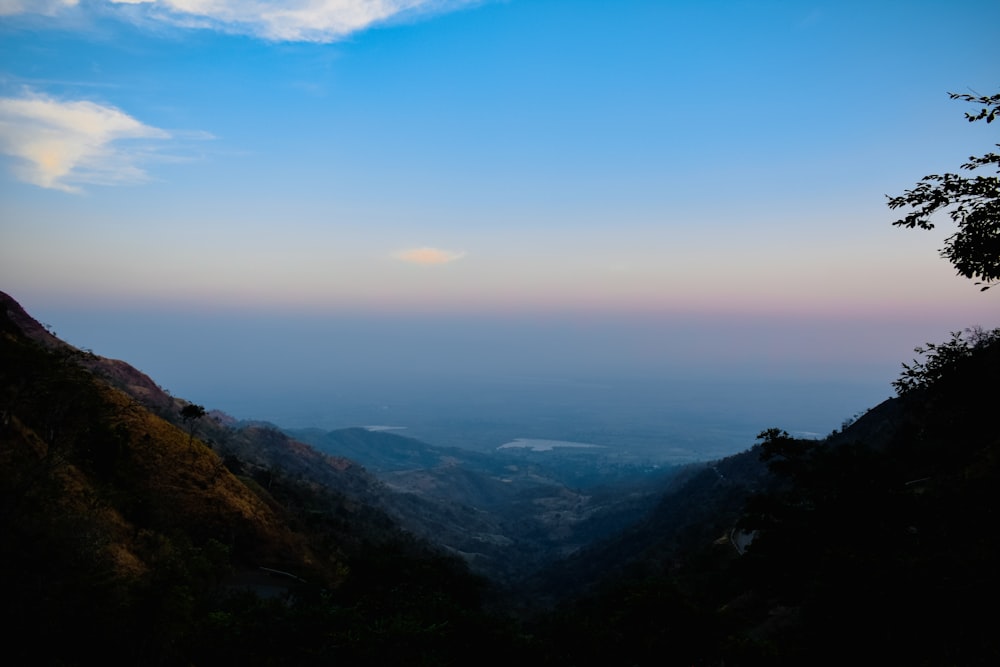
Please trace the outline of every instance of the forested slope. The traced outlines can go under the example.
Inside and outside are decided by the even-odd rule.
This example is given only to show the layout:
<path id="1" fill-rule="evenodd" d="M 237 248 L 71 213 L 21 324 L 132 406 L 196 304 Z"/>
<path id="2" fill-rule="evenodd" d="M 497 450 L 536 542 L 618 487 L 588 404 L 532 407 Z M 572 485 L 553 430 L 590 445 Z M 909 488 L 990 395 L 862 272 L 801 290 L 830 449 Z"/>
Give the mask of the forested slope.
<path id="1" fill-rule="evenodd" d="M 0 298 L 0 580 L 11 664 L 397 664 L 465 664 L 491 658 L 557 665 L 615 664 L 794 665 L 870 661 L 893 664 L 995 665 L 1000 653 L 992 616 L 981 608 L 999 593 L 997 516 L 1000 512 L 999 435 L 994 389 L 1000 373 L 1000 331 L 973 331 L 928 349 L 896 382 L 900 396 L 876 407 L 841 432 L 820 440 L 795 439 L 777 427 L 762 431 L 759 443 L 740 455 L 691 467 L 666 481 L 659 501 L 645 517 L 540 572 L 501 615 L 483 579 L 471 575 L 463 562 L 407 531 L 393 518 L 393 492 L 353 461 L 321 453 L 264 424 L 233 424 L 222 415 L 194 411 L 127 364 L 77 350 L 54 338 L 5 295 Z"/>

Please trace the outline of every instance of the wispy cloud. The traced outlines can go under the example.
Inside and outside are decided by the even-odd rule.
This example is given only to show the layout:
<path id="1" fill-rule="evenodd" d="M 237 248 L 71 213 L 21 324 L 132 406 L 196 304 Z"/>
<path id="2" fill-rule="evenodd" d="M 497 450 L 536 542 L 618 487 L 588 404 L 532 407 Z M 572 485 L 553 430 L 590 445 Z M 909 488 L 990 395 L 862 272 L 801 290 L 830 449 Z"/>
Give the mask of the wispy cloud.
<path id="1" fill-rule="evenodd" d="M 450 263 L 459 259 L 465 256 L 465 252 L 457 252 L 431 247 L 420 247 L 410 249 L 402 250 L 394 254 L 394 257 L 399 260 L 420 265 L 434 265 Z"/>
<path id="2" fill-rule="evenodd" d="M 54 15 L 60 11 L 70 7 L 74 7 L 78 5 L 78 0 L 0 0 L 0 16 L 6 16 L 29 13 L 48 15 Z"/>
<path id="3" fill-rule="evenodd" d="M 279 41 L 332 42 L 374 25 L 413 16 L 447 11 L 461 6 L 478 3 L 483 0 L 94 0 L 85 6 L 100 9 L 117 8 L 122 15 L 140 21 L 164 22 L 191 28 L 207 28 Z M 0 15 L 31 13 L 52 14 L 61 9 L 78 5 L 77 0 L 0 0 Z"/>
<path id="4" fill-rule="evenodd" d="M 117 184 L 138 182 L 146 179 L 146 172 L 138 165 L 144 156 L 143 145 L 133 142 L 122 144 L 121 140 L 152 139 L 163 140 L 171 137 L 168 132 L 142 123 L 116 108 L 87 101 L 62 101 L 34 94 L 18 98 L 0 98 L 0 151 L 14 158 L 13 173 L 21 180 L 41 187 L 79 193 L 81 184 Z"/>

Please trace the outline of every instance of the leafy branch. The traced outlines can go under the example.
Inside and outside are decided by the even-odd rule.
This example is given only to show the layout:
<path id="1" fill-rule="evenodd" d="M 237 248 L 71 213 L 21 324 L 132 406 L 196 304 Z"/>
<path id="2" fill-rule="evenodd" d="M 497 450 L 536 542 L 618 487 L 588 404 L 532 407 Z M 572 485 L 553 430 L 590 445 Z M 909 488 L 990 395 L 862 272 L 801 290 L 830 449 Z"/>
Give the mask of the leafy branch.
<path id="1" fill-rule="evenodd" d="M 961 276 L 976 280 L 984 292 L 1000 280 L 1000 178 L 995 175 L 968 176 L 952 173 L 926 175 L 916 186 L 895 197 L 888 197 L 888 207 L 893 210 L 909 207 L 913 210 L 891 224 L 896 226 L 929 230 L 936 227 L 930 218 L 939 211 L 945 211 L 958 228 L 956 232 L 945 239 L 945 246 L 940 251 L 941 256 L 949 260 Z M 984 120 L 989 124 L 1000 114 L 1000 94 L 989 96 L 949 93 L 950 98 L 983 105 L 978 112 L 964 114 L 969 122 Z M 981 156 L 972 156 L 960 167 L 969 172 L 996 165 L 996 172 L 1000 175 L 1000 153 L 989 152 Z"/>
<path id="2" fill-rule="evenodd" d="M 916 353 L 923 356 L 924 360 L 914 359 L 912 364 L 903 364 L 903 372 L 892 384 L 900 398 L 917 390 L 929 387 L 954 370 L 956 366 L 992 345 L 1000 344 L 1000 328 L 985 331 L 980 326 L 964 330 L 968 337 L 963 337 L 963 332 L 952 332 L 949 340 L 943 343 L 927 343 L 923 346 L 915 348 Z"/>

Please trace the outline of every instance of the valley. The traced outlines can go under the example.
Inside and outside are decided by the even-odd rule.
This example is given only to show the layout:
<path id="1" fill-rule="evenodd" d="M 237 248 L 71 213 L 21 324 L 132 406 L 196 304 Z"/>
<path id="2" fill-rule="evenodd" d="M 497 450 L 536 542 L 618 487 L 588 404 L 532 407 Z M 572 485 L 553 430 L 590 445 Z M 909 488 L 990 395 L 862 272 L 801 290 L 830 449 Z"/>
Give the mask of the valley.
<path id="1" fill-rule="evenodd" d="M 24 641 L 11 651 L 15 664 L 87 664 L 110 650 L 121 664 L 196 664 L 238 661 L 247 664 L 467 664 L 484 654 L 541 664 L 668 664 L 749 665 L 837 664 L 862 649 L 882 662 L 894 656 L 914 664 L 941 664 L 947 656 L 962 656 L 955 664 L 989 664 L 979 659 L 1000 654 L 977 600 L 998 590 L 995 533 L 979 530 L 997 510 L 997 436 L 988 393 L 978 392 L 1000 369 L 1000 331 L 975 330 L 953 340 L 931 364 L 910 366 L 896 398 L 875 406 L 823 439 L 801 438 L 775 427 L 763 430 L 749 449 L 709 461 L 673 464 L 581 440 L 516 437 L 488 451 L 427 443 L 394 428 L 280 429 L 268 422 L 244 421 L 173 396 L 131 365 L 74 348 L 53 335 L 6 295 L 0 294 L 0 529 L 0 579 L 12 628 Z M 51 632 L 73 641 L 45 643 Z"/>
<path id="2" fill-rule="evenodd" d="M 635 522 L 648 512 L 678 468 L 638 461 L 599 447 L 498 448 L 490 453 L 454 447 L 438 447 L 388 431 L 357 428 L 325 432 L 314 429 L 285 431 L 289 435 L 316 448 L 320 452 L 357 461 L 400 496 L 391 501 L 393 514 L 408 528 L 462 557 L 474 571 L 513 586 L 537 570 L 626 525 Z"/>

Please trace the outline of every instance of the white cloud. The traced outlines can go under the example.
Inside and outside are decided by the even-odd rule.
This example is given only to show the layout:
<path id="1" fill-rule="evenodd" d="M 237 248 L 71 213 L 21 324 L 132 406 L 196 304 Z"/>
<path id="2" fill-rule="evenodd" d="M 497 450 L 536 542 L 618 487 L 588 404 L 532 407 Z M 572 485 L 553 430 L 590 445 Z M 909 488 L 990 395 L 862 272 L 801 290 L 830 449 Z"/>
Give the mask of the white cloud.
<path id="1" fill-rule="evenodd" d="M 20 98 L 0 98 L 0 151 L 16 159 L 12 170 L 20 180 L 42 187 L 72 192 L 80 192 L 79 184 L 115 184 L 142 181 L 147 175 L 138 165 L 142 154 L 135 145 L 120 145 L 118 141 L 130 139 L 166 139 L 171 136 L 163 130 L 145 125 L 116 108 L 87 101 L 60 101 L 42 96 L 32 95 Z"/>
<path id="2" fill-rule="evenodd" d="M 78 6 L 78 0 L 0 0 L 0 16 L 6 16 L 24 14 L 29 13 L 47 15 L 51 16 L 66 8 Z"/>
<path id="3" fill-rule="evenodd" d="M 410 263 L 422 265 L 429 265 L 444 264 L 452 262 L 462 258 L 466 254 L 463 252 L 456 252 L 437 248 L 427 247 L 416 248 L 403 250 L 394 254 L 394 258 Z"/>
<path id="4" fill-rule="evenodd" d="M 445 11 L 482 0 L 105 0 L 112 5 L 133 5 L 145 18 L 192 27 L 211 28 L 280 41 L 332 42 L 374 25 L 405 16 Z M 17 0 L 0 0 L 0 2 L 17 2 Z"/>

